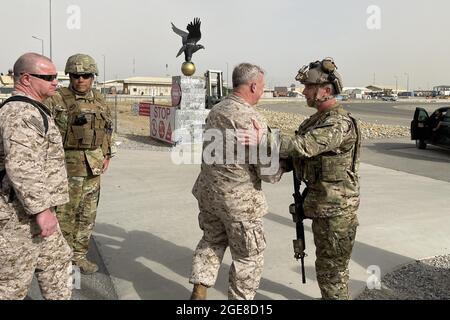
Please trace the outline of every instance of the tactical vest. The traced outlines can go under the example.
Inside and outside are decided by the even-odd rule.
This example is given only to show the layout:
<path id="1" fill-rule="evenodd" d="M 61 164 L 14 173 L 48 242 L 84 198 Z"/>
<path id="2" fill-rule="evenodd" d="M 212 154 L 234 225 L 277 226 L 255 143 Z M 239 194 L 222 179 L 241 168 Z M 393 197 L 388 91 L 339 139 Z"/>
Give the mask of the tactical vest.
<path id="1" fill-rule="evenodd" d="M 338 108 L 329 112 L 336 112 L 350 118 L 354 126 L 352 129 L 356 134 L 356 141 L 353 143 L 349 143 L 349 148 L 342 153 L 330 152 L 324 153 L 314 157 L 301 160 L 301 180 L 305 181 L 308 187 L 308 193 L 304 204 L 305 214 L 309 217 L 334 216 L 342 213 L 342 210 L 355 211 L 359 205 L 359 179 L 358 175 L 361 135 L 356 119 L 342 108 Z"/>
<path id="2" fill-rule="evenodd" d="M 106 137 L 111 126 L 103 101 L 99 93 L 95 90 L 93 90 L 94 98 L 93 102 L 87 102 L 76 100 L 75 95 L 69 88 L 61 88 L 60 91 L 61 96 L 67 108 L 67 129 L 64 136 L 64 149 L 68 150 L 83 149 L 88 149 L 93 150 L 99 148 L 105 143 Z"/>

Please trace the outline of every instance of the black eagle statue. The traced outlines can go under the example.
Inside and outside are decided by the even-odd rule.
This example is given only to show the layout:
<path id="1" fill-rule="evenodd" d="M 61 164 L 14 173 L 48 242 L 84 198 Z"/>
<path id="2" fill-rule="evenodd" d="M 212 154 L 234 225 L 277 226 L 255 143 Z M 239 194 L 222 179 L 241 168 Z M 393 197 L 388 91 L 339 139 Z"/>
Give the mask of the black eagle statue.
<path id="1" fill-rule="evenodd" d="M 194 53 L 200 49 L 204 49 L 204 46 L 196 43 L 201 39 L 201 34 L 200 27 L 201 23 L 199 18 L 194 18 L 194 20 L 187 25 L 188 33 L 184 31 L 179 29 L 172 23 L 172 28 L 175 33 L 182 37 L 182 46 L 178 53 L 176 57 L 180 56 L 183 51 L 185 55 L 185 62 L 191 62 L 192 57 L 193 53 Z"/>

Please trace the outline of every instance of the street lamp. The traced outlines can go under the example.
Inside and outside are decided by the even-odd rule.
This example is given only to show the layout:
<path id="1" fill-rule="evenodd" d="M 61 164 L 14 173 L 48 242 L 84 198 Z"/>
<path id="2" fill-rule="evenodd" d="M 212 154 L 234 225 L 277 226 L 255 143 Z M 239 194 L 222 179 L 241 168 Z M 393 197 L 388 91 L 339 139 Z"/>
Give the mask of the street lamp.
<path id="1" fill-rule="evenodd" d="M 407 77 L 407 92 L 409 92 L 409 74 L 408 73 L 404 73 Z"/>
<path id="2" fill-rule="evenodd" d="M 103 55 L 103 75 L 104 81 L 103 86 L 103 90 L 104 92 L 103 93 L 106 97 L 106 85 L 105 87 L 106 81 L 106 57 L 103 53 L 102 57 Z"/>
<path id="3" fill-rule="evenodd" d="M 35 36 L 32 36 L 32 38 L 36 39 L 41 41 L 41 54 L 44 55 L 44 40 Z"/>
<path id="4" fill-rule="evenodd" d="M 49 44 L 50 51 L 49 56 L 50 54 L 50 60 L 52 60 L 52 0 L 49 0 L 49 29 L 50 34 L 49 36 L 49 40 L 50 46 Z"/>
<path id="5" fill-rule="evenodd" d="M 228 62 L 226 62 L 227 70 L 227 93 L 228 95 L 229 83 L 229 78 L 228 75 L 229 77 L 228 69 L 229 71 L 229 66 Z"/>
<path id="6" fill-rule="evenodd" d="M 396 94 L 398 94 L 398 76 L 394 75 L 394 77 L 396 80 Z"/>

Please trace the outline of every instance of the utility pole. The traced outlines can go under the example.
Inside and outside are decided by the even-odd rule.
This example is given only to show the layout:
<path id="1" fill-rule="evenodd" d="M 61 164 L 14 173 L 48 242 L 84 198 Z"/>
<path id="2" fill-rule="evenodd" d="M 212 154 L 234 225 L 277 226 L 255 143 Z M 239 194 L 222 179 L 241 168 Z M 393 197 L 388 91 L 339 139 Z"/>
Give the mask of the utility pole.
<path id="1" fill-rule="evenodd" d="M 50 57 L 49 57 L 53 62 L 52 55 L 52 0 L 49 0 L 49 27 L 50 29 L 49 42 L 50 54 L 49 52 Z"/>
<path id="2" fill-rule="evenodd" d="M 407 92 L 409 92 L 409 74 L 407 73 L 404 74 L 407 76 Z"/>
<path id="3" fill-rule="evenodd" d="M 44 55 L 44 40 L 35 36 L 32 36 L 32 38 L 36 39 L 41 41 L 41 54 Z"/>
<path id="4" fill-rule="evenodd" d="M 227 93 L 228 95 L 229 83 L 229 71 L 228 73 L 229 69 L 229 65 L 227 61 L 226 63 L 227 69 Z"/>
<path id="5" fill-rule="evenodd" d="M 104 92 L 103 93 L 106 97 L 106 57 L 103 53 L 102 57 L 103 55 L 103 75 L 104 81 L 103 86 L 103 90 Z"/>

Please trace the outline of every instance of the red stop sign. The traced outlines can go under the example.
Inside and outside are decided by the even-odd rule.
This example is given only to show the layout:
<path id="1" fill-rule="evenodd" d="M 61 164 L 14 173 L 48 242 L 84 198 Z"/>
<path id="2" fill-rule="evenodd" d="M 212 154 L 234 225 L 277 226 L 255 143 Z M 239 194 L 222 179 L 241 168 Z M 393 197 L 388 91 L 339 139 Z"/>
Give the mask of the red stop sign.
<path id="1" fill-rule="evenodd" d="M 179 105 L 181 100 L 181 89 L 179 85 L 180 84 L 174 83 L 173 82 L 171 90 L 172 106 L 175 107 Z"/>

